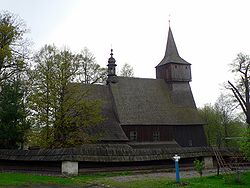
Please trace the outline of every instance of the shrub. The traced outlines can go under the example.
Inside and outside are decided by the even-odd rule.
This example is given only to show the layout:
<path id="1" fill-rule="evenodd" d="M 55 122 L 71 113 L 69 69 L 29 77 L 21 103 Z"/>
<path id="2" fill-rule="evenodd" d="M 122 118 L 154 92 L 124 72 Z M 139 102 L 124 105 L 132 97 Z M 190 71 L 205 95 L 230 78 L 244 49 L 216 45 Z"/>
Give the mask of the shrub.
<path id="1" fill-rule="evenodd" d="M 194 164 L 195 165 L 195 169 L 200 175 L 201 178 L 202 176 L 202 174 L 205 167 L 204 165 L 204 161 L 201 161 L 197 159 L 195 159 Z"/>

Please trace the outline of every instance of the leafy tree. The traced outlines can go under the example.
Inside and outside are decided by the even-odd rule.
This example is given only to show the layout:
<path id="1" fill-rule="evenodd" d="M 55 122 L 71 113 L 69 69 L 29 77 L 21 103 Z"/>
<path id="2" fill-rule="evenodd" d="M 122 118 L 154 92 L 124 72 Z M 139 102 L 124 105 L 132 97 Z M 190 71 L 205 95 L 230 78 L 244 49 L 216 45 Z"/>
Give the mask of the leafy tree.
<path id="1" fill-rule="evenodd" d="M 23 38 L 27 32 L 27 30 L 24 21 L 17 16 L 9 12 L 5 11 L 6 12 L 0 12 L 0 86 L 3 81 L 14 77 L 16 73 L 21 71 L 25 68 L 26 62 L 24 61 L 28 58 L 29 54 L 28 46 L 29 46 L 28 40 Z"/>
<path id="2" fill-rule="evenodd" d="M 220 116 L 216 111 L 213 106 L 209 105 L 205 105 L 202 109 L 199 109 L 199 112 L 201 116 L 206 123 L 206 124 L 204 127 L 205 132 L 207 139 L 208 145 L 211 146 L 220 146 L 221 144 L 221 140 L 223 133 L 223 127 L 220 122 Z"/>
<path id="3" fill-rule="evenodd" d="M 72 84 L 72 80 L 74 80 L 80 69 L 82 65 L 81 59 L 79 59 L 79 56 L 71 54 L 69 51 L 65 50 L 61 51 L 57 57 L 57 75 L 56 79 L 58 84 L 57 83 L 55 93 L 57 104 L 57 108 L 55 122 L 54 127 L 54 141 L 53 145 L 56 147 L 66 147 L 78 145 L 91 142 L 96 140 L 98 138 L 94 135 L 88 134 L 87 128 L 91 126 L 92 127 L 101 122 L 103 119 L 101 115 L 101 101 L 96 100 L 92 100 L 88 98 L 88 93 L 91 92 L 89 89 L 83 89 L 80 83 L 76 84 Z M 92 77 L 87 76 L 87 81 L 83 83 L 89 83 L 90 79 L 92 84 L 98 82 L 101 78 L 95 76 L 99 75 L 97 74 Z M 87 73 L 89 76 L 91 71 L 100 71 L 100 69 L 93 70 L 91 65 L 85 67 Z M 100 66 L 96 64 L 91 64 L 97 67 Z"/>
<path id="4" fill-rule="evenodd" d="M 16 81 L 13 83 L 9 82 L 5 82 L 0 93 L 0 147 L 3 148 L 15 148 L 22 147 L 25 141 L 25 136 L 30 127 L 30 124 L 28 120 L 27 122 L 27 116 L 28 114 L 25 108 L 24 101 L 24 93 L 20 86 L 21 82 L 20 81 Z"/>
<path id="5" fill-rule="evenodd" d="M 242 133 L 243 130 L 244 132 L 244 123 L 242 122 L 241 121 L 239 117 L 240 115 L 236 111 L 237 106 L 233 105 L 233 102 L 231 97 L 227 95 L 221 94 L 214 105 L 214 108 L 216 112 L 220 117 L 220 124 L 222 125 L 224 133 L 224 138 L 223 136 L 225 146 L 236 146 L 237 144 L 237 139 Z"/>
<path id="6" fill-rule="evenodd" d="M 90 52 L 88 48 L 85 47 L 84 50 L 82 50 L 80 54 L 77 55 L 77 56 L 79 63 L 78 76 L 76 79 L 76 81 L 81 82 L 86 84 L 105 83 L 106 79 L 106 69 L 101 67 L 100 65 L 96 63 L 94 55 Z"/>
<path id="7" fill-rule="evenodd" d="M 30 96 L 30 103 L 34 113 L 35 121 L 41 128 L 41 135 L 46 137 L 44 138 L 46 144 L 41 144 L 42 146 L 49 147 L 66 147 L 82 143 L 90 142 L 90 136 L 87 137 L 87 133 L 85 132 L 83 127 L 94 125 L 96 121 L 98 122 L 102 119 L 99 112 L 101 108 L 99 102 L 85 99 L 88 91 L 82 91 L 80 83 L 76 84 L 72 84 L 72 81 L 76 79 L 80 71 L 81 63 L 78 55 L 74 55 L 68 49 L 59 50 L 54 46 L 47 45 L 36 54 L 35 59 L 36 64 L 35 69 L 30 72 L 31 80 L 33 80 L 32 86 L 33 90 Z"/>
<path id="8" fill-rule="evenodd" d="M 248 159 L 249 161 L 250 159 L 250 129 L 248 128 L 246 132 L 243 136 L 243 140 L 240 141 L 240 149 L 243 153 Z"/>
<path id="9" fill-rule="evenodd" d="M 70 147 L 78 145 L 81 145 L 85 143 L 91 143 L 97 141 L 101 135 L 93 134 L 93 131 L 90 131 L 94 126 L 103 121 L 103 118 L 101 114 L 101 109 L 102 101 L 98 100 L 89 99 L 87 94 L 92 91 L 83 87 L 83 89 L 79 83 L 75 83 L 73 84 L 69 84 L 67 88 L 66 94 L 63 99 L 64 100 L 61 106 L 62 111 L 60 114 L 61 116 L 59 120 L 60 124 L 55 123 L 55 134 L 57 134 L 54 145 L 57 147 Z"/>
<path id="10" fill-rule="evenodd" d="M 55 67 L 56 56 L 58 52 L 55 46 L 45 45 L 34 57 L 34 61 L 36 64 L 34 70 L 30 70 L 29 73 L 30 79 L 31 93 L 29 96 L 29 100 L 30 104 L 29 106 L 32 111 L 32 117 L 35 124 L 39 127 L 44 127 L 46 135 L 44 139 L 45 145 L 49 145 L 52 136 L 51 134 L 50 127 L 53 126 L 55 119 L 55 111 L 56 105 L 54 91 L 56 90 L 55 85 L 57 84 L 56 80 L 56 76 Z"/>
<path id="11" fill-rule="evenodd" d="M 0 144 L 2 148 L 13 148 L 22 147 L 23 144 L 26 138 L 26 133 L 29 129 L 30 125 L 29 121 L 27 121 L 26 98 L 26 87 L 24 83 L 27 77 L 25 74 L 24 70 L 26 70 L 27 62 L 29 55 L 29 51 L 28 49 L 29 45 L 28 41 L 24 37 L 27 31 L 24 21 L 17 16 L 9 12 L 5 11 L 0 13 Z"/>
<path id="12" fill-rule="evenodd" d="M 247 55 L 240 53 L 231 65 L 232 69 L 232 72 L 236 74 L 236 81 L 234 85 L 232 82 L 228 81 L 229 85 L 228 87 L 232 92 L 235 98 L 235 99 L 239 104 L 246 117 L 246 121 L 249 127 L 250 125 L 250 99 L 249 86 L 250 66 L 250 57 Z"/>
<path id="13" fill-rule="evenodd" d="M 125 63 L 122 68 L 120 72 L 120 76 L 129 77 L 133 77 L 134 76 L 133 67 L 127 63 Z"/>
<path id="14" fill-rule="evenodd" d="M 233 115 L 234 114 L 230 104 L 223 94 L 218 99 L 214 106 L 208 105 L 199 110 L 199 112 L 206 123 L 207 123 L 204 128 L 207 138 L 208 144 L 211 146 L 238 146 L 238 144 L 237 139 L 233 139 L 240 137 L 242 133 L 245 129 L 244 124 Z"/>

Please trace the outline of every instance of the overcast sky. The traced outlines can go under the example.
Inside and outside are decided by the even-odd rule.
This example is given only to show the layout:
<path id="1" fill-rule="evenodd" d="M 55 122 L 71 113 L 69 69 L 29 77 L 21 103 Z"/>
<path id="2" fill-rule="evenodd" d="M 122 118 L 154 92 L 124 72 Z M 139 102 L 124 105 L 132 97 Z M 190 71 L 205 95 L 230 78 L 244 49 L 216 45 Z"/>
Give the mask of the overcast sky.
<path id="1" fill-rule="evenodd" d="M 78 52 L 85 47 L 88 47 L 95 56 L 98 64 L 106 66 L 110 51 L 111 45 L 114 50 L 114 56 L 117 61 L 118 69 L 125 63 L 130 64 L 134 69 L 135 77 L 151 78 L 155 78 L 155 67 L 163 58 L 165 51 L 169 24 L 168 22 L 170 14 L 171 27 L 180 56 L 184 59 L 192 64 L 192 75 L 193 79 L 191 85 L 196 103 L 198 107 L 202 107 L 205 103 L 214 103 L 222 90 L 222 84 L 228 80 L 233 80 L 232 74 L 229 70 L 229 65 L 235 58 L 237 54 L 242 52 L 250 55 L 250 1 L 246 0 L 172 0 L 62 0 L 0 0 L 0 10 L 7 10 L 19 15 L 26 23 L 30 31 L 28 36 L 34 43 L 34 49 L 38 50 L 45 44 L 54 44 L 59 47 L 68 46 L 73 52 Z"/>

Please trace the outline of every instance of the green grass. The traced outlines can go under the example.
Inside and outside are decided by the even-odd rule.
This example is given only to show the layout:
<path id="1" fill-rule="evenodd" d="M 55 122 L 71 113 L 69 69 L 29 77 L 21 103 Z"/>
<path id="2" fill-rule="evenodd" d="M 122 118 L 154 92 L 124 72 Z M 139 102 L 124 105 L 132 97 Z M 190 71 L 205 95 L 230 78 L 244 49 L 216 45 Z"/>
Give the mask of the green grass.
<path id="1" fill-rule="evenodd" d="M 250 172 L 246 173 L 241 176 L 241 182 L 237 183 L 234 176 L 225 177 L 221 176 L 214 176 L 198 178 L 182 179 L 181 178 L 181 182 L 185 182 L 188 184 L 185 186 L 177 185 L 173 180 L 165 178 L 156 178 L 139 180 L 127 181 L 120 182 L 110 178 L 110 177 L 131 175 L 131 173 L 123 172 L 125 173 L 100 173 L 89 175 L 83 175 L 75 177 L 59 177 L 36 175 L 16 173 L 0 173 L 0 186 L 14 186 L 37 185 L 51 185 L 68 186 L 70 185 L 81 186 L 93 184 L 103 184 L 107 186 L 113 187 L 128 188 L 175 188 L 179 187 L 192 188 L 248 188 L 250 184 Z"/>
<path id="2" fill-rule="evenodd" d="M 173 180 L 165 178 L 160 178 L 150 179 L 131 181 L 120 182 L 109 179 L 102 179 L 101 182 L 106 185 L 108 185 L 112 187 L 127 188 L 133 187 L 134 188 L 175 188 L 179 187 L 192 188 L 249 188 L 250 186 L 250 172 L 244 173 L 246 174 L 241 175 L 241 182 L 239 183 L 238 184 L 235 180 L 235 176 L 233 175 L 225 177 L 226 176 L 212 176 L 199 178 L 181 179 L 181 184 L 176 184 Z M 182 183 L 186 183 L 185 187 Z"/>
<path id="3" fill-rule="evenodd" d="M 95 183 L 100 179 L 104 179 L 108 177 L 119 176 L 131 175 L 133 173 L 127 172 L 122 172 L 118 173 L 99 173 L 88 175 L 83 175 L 75 177 L 61 177 L 51 176 L 37 175 L 22 173 L 0 173 L 0 186 L 15 186 L 36 185 L 87 185 Z"/>
<path id="4" fill-rule="evenodd" d="M 21 186 L 28 185 L 34 185 L 38 184 L 45 185 L 43 184 L 54 185 L 68 185 L 76 183 L 73 178 L 64 178 L 58 177 L 33 175 L 29 174 L 13 173 L 0 173 L 0 186 L 17 186 L 23 185 Z"/>

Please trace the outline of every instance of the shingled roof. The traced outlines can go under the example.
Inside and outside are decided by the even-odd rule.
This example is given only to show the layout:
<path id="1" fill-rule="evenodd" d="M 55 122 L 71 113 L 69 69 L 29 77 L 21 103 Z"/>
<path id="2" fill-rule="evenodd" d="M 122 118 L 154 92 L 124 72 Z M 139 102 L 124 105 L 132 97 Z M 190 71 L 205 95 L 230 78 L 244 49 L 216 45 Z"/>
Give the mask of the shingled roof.
<path id="1" fill-rule="evenodd" d="M 167 44 L 164 58 L 162 60 L 157 66 L 161 66 L 169 63 L 186 64 L 190 65 L 190 63 L 189 63 L 180 57 L 176 46 L 172 32 L 170 27 L 169 26 L 168 37 Z"/>
<path id="2" fill-rule="evenodd" d="M 101 100 L 103 102 L 102 109 L 102 114 L 104 117 L 104 121 L 99 125 L 90 128 L 93 133 L 97 134 L 101 134 L 103 141 L 128 141 L 128 139 L 121 127 L 123 125 L 196 125 L 202 125 L 203 123 L 198 114 L 197 111 L 189 84 L 180 83 L 170 89 L 170 86 L 162 79 L 135 78 L 125 77 L 117 77 L 117 83 L 113 83 L 106 85 L 99 85 L 81 84 L 83 91 L 88 91 L 88 98 Z M 179 86 L 183 89 L 178 89 Z"/>
<path id="3" fill-rule="evenodd" d="M 199 125 L 203 124 L 203 123 L 198 114 L 196 109 L 191 90 L 189 85 L 185 85 L 181 90 L 173 88 L 170 91 L 169 85 L 162 79 L 129 78 L 127 77 L 118 77 L 118 82 L 115 84 L 110 84 L 111 89 L 114 100 L 114 104 L 116 109 L 117 115 L 121 125 Z"/>
<path id="4" fill-rule="evenodd" d="M 88 92 L 87 98 L 90 99 L 97 99 L 102 101 L 102 114 L 104 118 L 104 120 L 101 124 L 87 128 L 89 132 L 93 132 L 95 134 L 100 134 L 101 136 L 101 140 L 106 141 L 128 141 L 127 137 L 123 131 L 115 114 L 115 111 L 112 100 L 112 95 L 107 85 L 87 84 L 82 84 L 82 92 Z"/>

